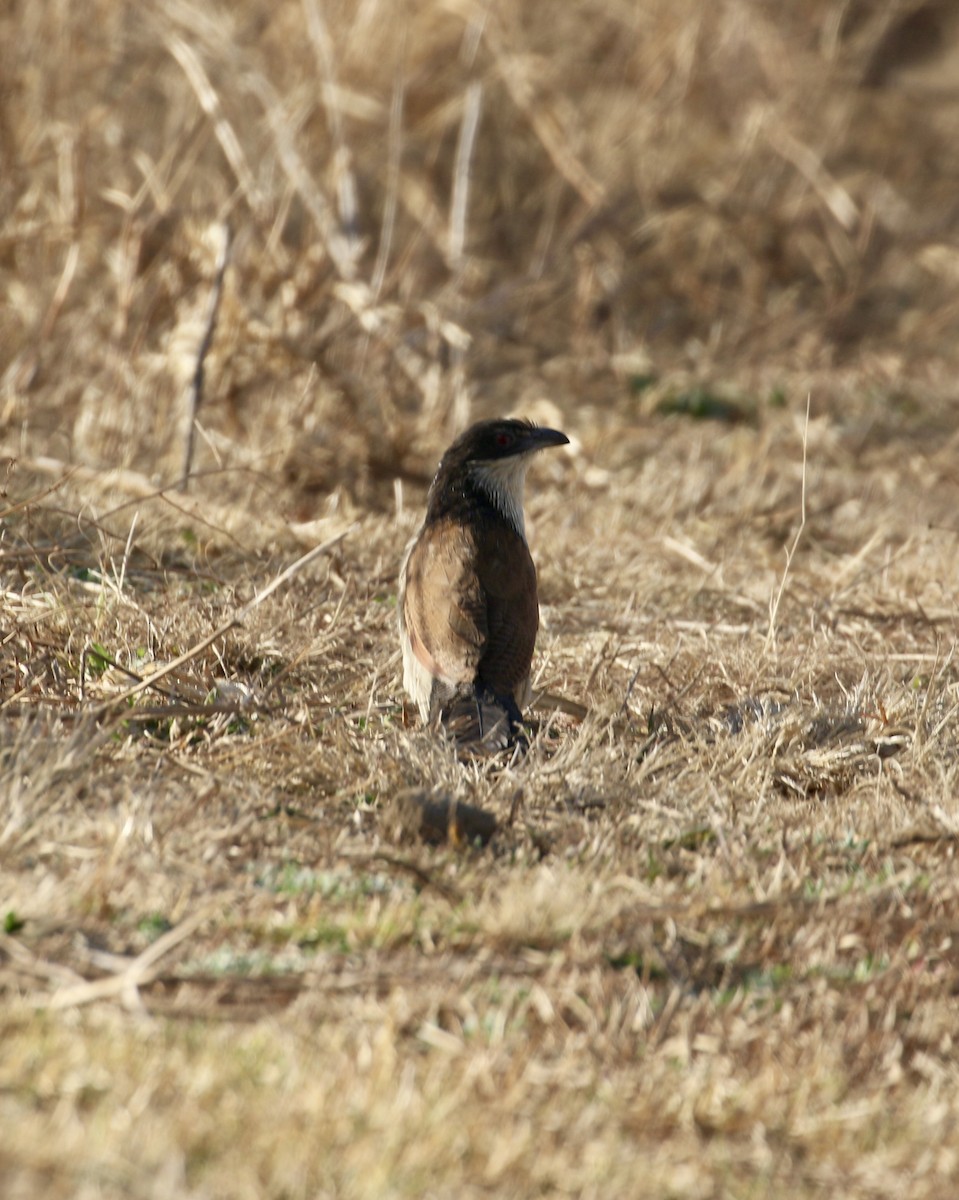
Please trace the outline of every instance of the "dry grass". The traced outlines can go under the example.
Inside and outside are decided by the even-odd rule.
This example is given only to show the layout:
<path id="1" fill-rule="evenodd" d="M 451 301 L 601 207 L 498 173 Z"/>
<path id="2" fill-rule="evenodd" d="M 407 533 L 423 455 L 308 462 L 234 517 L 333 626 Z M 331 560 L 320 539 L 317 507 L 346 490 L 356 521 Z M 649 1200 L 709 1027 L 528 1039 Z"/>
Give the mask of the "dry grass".
<path id="1" fill-rule="evenodd" d="M 0 431 L 5 457 L 0 678 L 0 1189 L 5 1197 L 761 1196 L 944 1197 L 959 1183 L 956 839 L 959 827 L 955 389 L 959 26 L 946 5 L 744 1 L 520 6 L 440 3 L 61 5 L 31 0 L 0 15 L 0 56 L 7 97 L 0 126 Z M 582 720 L 542 707 L 540 733 L 524 763 L 462 765 L 406 718 L 394 631 L 396 570 L 439 450 L 467 419 L 517 408 L 567 429 L 574 446 L 536 467 L 528 509 L 543 603 L 538 685 L 588 711 Z M 394 840 L 385 813 L 404 788 L 420 788 L 494 811 L 501 827 L 488 849 Z M 208 360 L 189 491 L 177 492 L 189 396 L 226 222 L 234 241 Z M 324 552 L 280 576 L 315 544 Z"/>

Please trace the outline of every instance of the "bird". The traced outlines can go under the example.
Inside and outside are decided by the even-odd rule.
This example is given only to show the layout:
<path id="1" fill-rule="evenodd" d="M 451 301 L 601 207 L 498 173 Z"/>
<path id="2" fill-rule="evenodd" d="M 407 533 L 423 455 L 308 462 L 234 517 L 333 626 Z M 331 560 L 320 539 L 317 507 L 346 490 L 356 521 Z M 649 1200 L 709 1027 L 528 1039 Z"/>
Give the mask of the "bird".
<path id="1" fill-rule="evenodd" d="M 459 436 L 443 454 L 428 493 L 424 523 L 406 548 L 401 564 L 397 607 L 404 687 L 430 728 L 447 727 L 459 748 L 473 746 L 480 754 L 525 745 L 521 713 L 530 696 L 529 677 L 539 621 L 536 571 L 526 539 L 523 504 L 526 472 L 535 453 L 569 443 L 566 433 L 513 418 L 479 421 Z"/>

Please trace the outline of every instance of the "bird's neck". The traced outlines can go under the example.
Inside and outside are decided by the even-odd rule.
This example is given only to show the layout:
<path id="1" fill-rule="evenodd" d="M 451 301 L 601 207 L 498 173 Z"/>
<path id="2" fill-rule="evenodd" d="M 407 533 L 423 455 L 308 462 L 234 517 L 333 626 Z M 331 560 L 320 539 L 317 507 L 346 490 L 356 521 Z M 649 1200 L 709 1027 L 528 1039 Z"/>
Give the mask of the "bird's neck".
<path id="1" fill-rule="evenodd" d="M 469 464 L 470 479 L 477 490 L 484 494 L 498 514 L 525 540 L 524 501 L 525 479 L 528 462 L 523 454 L 490 462 Z"/>
<path id="2" fill-rule="evenodd" d="M 467 519 L 484 514 L 488 517 L 502 520 L 525 541 L 525 525 L 523 508 L 525 475 L 528 464 L 522 455 L 489 462 L 464 464 L 454 474 L 441 471 L 433 483 L 427 505 L 427 522 L 450 516 L 460 519 Z"/>

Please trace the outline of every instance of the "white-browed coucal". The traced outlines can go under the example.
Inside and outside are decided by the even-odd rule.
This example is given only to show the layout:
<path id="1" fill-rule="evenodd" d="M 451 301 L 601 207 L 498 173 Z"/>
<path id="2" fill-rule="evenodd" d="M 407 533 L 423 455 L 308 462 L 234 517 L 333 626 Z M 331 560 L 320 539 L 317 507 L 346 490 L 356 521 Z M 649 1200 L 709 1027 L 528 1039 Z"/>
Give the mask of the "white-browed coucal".
<path id="1" fill-rule="evenodd" d="M 478 422 L 453 442 L 442 458 L 429 491 L 424 524 L 407 549 L 400 572 L 398 615 L 405 687 L 426 722 L 450 726 L 458 742 L 477 741 L 487 749 L 500 749 L 521 738 L 521 711 L 528 699 L 530 668 L 539 622 L 536 572 L 525 537 L 523 498 L 526 471 L 535 452 L 570 441 L 564 433 L 513 418 Z"/>

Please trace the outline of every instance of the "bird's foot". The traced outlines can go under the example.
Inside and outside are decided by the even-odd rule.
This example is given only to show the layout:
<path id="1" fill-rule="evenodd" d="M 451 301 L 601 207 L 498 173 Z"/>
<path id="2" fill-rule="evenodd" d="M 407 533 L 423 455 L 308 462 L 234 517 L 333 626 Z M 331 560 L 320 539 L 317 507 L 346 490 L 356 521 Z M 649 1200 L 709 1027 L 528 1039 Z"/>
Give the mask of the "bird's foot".
<path id="1" fill-rule="evenodd" d="M 475 701 L 480 737 L 484 744 L 495 750 L 518 749 L 520 754 L 525 754 L 529 747 L 528 737 L 524 728 L 522 714 L 513 696 L 499 696 L 484 685 L 477 683 L 475 690 Z"/>
<path id="2" fill-rule="evenodd" d="M 458 752 L 471 756 L 498 754 L 510 750 L 522 755 L 528 750 L 529 742 L 518 705 L 512 696 L 499 696 L 480 682 L 469 692 L 462 692 L 448 701 L 443 707 L 440 720 L 454 738 Z"/>

